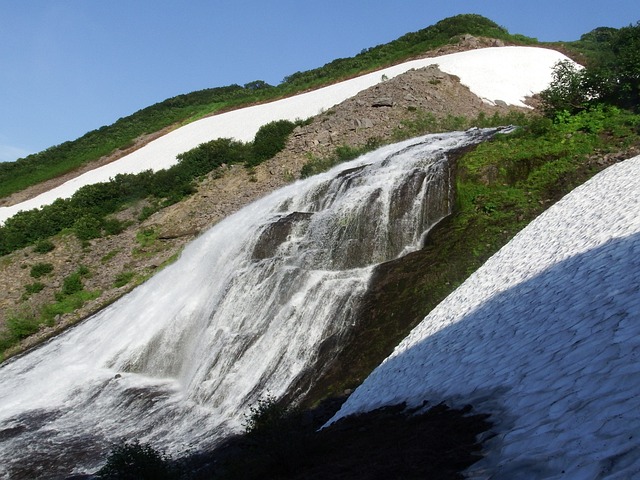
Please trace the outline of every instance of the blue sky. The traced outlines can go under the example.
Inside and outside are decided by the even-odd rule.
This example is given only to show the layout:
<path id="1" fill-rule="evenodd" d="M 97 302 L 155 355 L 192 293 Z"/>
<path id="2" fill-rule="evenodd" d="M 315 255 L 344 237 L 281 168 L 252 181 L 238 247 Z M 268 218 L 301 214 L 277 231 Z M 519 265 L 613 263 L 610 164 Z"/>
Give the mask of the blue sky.
<path id="1" fill-rule="evenodd" d="M 574 39 L 598 26 L 622 27 L 640 21 L 639 0 L 539 0 L 535 3 L 512 0 L 352 0 L 329 0 L 306 2 L 291 0 L 179 1 L 157 0 L 8 0 L 0 2 L 0 161 L 8 161 L 75 138 L 168 97 L 195 90 L 261 79 L 277 85 L 286 75 L 320 66 L 336 58 L 355 55 L 363 49 L 390 41 L 406 33 L 424 28 L 444 18 L 461 13 L 476 13 L 486 16 L 509 30 L 546 41 Z"/>

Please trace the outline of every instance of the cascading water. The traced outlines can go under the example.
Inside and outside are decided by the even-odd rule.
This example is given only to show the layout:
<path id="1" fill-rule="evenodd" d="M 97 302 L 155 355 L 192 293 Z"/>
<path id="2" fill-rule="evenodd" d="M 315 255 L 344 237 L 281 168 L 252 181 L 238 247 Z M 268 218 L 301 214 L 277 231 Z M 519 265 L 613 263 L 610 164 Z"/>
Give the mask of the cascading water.
<path id="1" fill-rule="evenodd" d="M 113 305 L 37 349 L 0 367 L 0 475 L 6 478 L 28 478 L 96 469 L 113 442 L 135 438 L 172 452 L 208 446 L 241 427 L 244 413 L 265 393 L 281 397 L 324 359 L 318 358 L 319 345 L 329 343 L 339 349 L 340 339 L 352 327 L 354 306 L 365 290 L 373 267 L 418 247 L 425 232 L 451 211 L 451 166 L 447 156 L 453 150 L 485 140 L 497 130 L 476 130 L 421 137 L 383 148 L 323 174 L 281 189 L 224 220 L 185 249 L 180 260 Z"/>

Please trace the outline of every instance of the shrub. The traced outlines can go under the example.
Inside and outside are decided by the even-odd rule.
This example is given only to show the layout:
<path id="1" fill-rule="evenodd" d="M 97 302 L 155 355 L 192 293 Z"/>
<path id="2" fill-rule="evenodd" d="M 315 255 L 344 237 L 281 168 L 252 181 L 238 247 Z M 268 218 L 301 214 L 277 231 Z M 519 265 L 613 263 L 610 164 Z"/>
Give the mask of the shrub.
<path id="1" fill-rule="evenodd" d="M 84 289 L 81 277 L 77 272 L 70 275 L 63 280 L 63 287 L 61 293 L 66 296 L 74 294 L 74 293 L 82 291 Z"/>
<path id="2" fill-rule="evenodd" d="M 25 286 L 25 290 L 28 295 L 38 293 L 44 289 L 44 284 L 40 282 L 33 282 L 35 283 L 27 284 Z"/>
<path id="3" fill-rule="evenodd" d="M 289 136 L 296 126 L 296 124 L 287 120 L 280 120 L 268 123 L 262 126 L 255 135 L 252 147 L 252 158 L 247 162 L 249 166 L 253 166 L 273 157 L 284 148 L 287 140 Z"/>
<path id="4" fill-rule="evenodd" d="M 115 218 L 108 218 L 103 221 L 103 225 L 104 231 L 106 235 L 116 235 L 124 231 L 127 226 L 125 222 Z"/>
<path id="5" fill-rule="evenodd" d="M 48 263 L 38 263 L 33 265 L 30 272 L 31 277 L 35 278 L 39 278 L 53 271 L 54 268 L 52 264 Z"/>
<path id="6" fill-rule="evenodd" d="M 276 398 L 270 394 L 267 394 L 266 397 L 259 399 L 257 405 L 250 408 L 249 414 L 245 415 L 245 421 L 243 425 L 247 434 L 263 433 L 277 427 L 285 417 L 287 413 L 287 408 L 277 402 Z"/>
<path id="7" fill-rule="evenodd" d="M 7 320 L 7 328 L 11 337 L 16 340 L 21 340 L 39 331 L 40 323 L 38 319 L 31 315 L 12 315 Z"/>
<path id="8" fill-rule="evenodd" d="M 78 240 L 85 241 L 100 237 L 102 234 L 102 225 L 100 219 L 93 215 L 82 215 L 75 223 L 73 228 Z"/>
<path id="9" fill-rule="evenodd" d="M 163 452 L 157 450 L 146 444 L 142 444 L 136 440 L 130 443 L 126 442 L 113 448 L 106 459 L 106 463 L 96 474 L 98 478 L 125 480 L 158 480 L 178 478 L 171 467 L 170 461 L 170 457 Z"/>
<path id="10" fill-rule="evenodd" d="M 118 288 L 125 285 L 130 282 L 133 277 L 134 277 L 135 273 L 131 271 L 123 271 L 116 275 L 116 277 L 114 283 L 114 287 Z"/>
<path id="11" fill-rule="evenodd" d="M 39 253 L 46 253 L 52 251 L 55 247 L 55 245 L 50 241 L 45 239 L 40 241 L 36 244 L 34 248 L 34 252 Z"/>

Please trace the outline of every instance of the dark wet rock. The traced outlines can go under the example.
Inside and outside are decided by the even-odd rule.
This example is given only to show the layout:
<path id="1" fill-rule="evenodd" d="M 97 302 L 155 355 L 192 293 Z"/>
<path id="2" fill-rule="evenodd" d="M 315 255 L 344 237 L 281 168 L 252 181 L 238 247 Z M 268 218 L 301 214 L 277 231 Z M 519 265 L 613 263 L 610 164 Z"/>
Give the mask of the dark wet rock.
<path id="1" fill-rule="evenodd" d="M 280 218 L 266 227 L 262 232 L 254 248 L 252 259 L 257 260 L 261 260 L 272 257 L 280 245 L 285 242 L 295 226 L 299 224 L 308 222 L 313 213 L 306 212 L 295 212 Z"/>

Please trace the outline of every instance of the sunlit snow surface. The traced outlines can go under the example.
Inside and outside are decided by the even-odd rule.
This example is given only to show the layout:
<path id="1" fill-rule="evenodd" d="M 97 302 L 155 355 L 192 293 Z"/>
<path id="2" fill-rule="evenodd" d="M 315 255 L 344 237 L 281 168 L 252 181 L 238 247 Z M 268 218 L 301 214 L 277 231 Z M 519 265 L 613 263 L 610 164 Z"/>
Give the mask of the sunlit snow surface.
<path id="1" fill-rule="evenodd" d="M 487 457 L 470 469 L 470 477 L 509 479 L 592 478 L 640 479 L 640 156 L 607 169 L 557 203 L 520 233 L 425 318 L 353 394 L 336 417 L 404 401 L 410 404 L 449 402 L 473 405 L 477 411 L 491 413 L 497 435 L 486 443 Z"/>
<path id="2" fill-rule="evenodd" d="M 392 78 L 409 70 L 436 64 L 445 72 L 458 76 L 463 84 L 489 104 L 498 100 L 514 105 L 524 106 L 524 98 L 545 89 L 551 80 L 552 67 L 559 61 L 568 59 L 557 51 L 533 47 L 497 47 L 474 50 L 407 62 L 310 92 L 265 104 L 253 106 L 205 118 L 182 127 L 159 138 L 140 149 L 112 163 L 86 173 L 34 198 L 10 207 L 0 207 L 0 224 L 21 210 L 28 210 L 52 203 L 56 198 L 67 198 L 84 185 L 107 181 L 119 173 L 138 173 L 148 169 L 159 170 L 176 164 L 176 155 L 191 149 L 202 143 L 218 138 L 233 138 L 243 141 L 250 141 L 261 126 L 271 121 L 283 119 L 295 120 L 311 117 L 335 105 L 380 82 L 384 78 Z"/>

